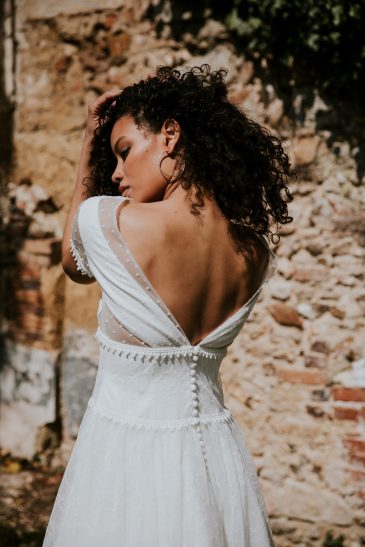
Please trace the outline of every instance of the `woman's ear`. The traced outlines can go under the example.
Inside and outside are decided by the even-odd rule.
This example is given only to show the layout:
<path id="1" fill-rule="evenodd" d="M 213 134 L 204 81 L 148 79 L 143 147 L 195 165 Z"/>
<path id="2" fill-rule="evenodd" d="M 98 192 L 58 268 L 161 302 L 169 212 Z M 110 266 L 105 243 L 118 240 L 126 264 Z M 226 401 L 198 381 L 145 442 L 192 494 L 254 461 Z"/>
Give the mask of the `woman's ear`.
<path id="1" fill-rule="evenodd" d="M 167 119 L 164 123 L 161 130 L 163 137 L 164 146 L 166 147 L 166 151 L 170 154 L 173 152 L 176 145 L 180 137 L 181 133 L 180 125 L 176 120 L 172 119 Z"/>

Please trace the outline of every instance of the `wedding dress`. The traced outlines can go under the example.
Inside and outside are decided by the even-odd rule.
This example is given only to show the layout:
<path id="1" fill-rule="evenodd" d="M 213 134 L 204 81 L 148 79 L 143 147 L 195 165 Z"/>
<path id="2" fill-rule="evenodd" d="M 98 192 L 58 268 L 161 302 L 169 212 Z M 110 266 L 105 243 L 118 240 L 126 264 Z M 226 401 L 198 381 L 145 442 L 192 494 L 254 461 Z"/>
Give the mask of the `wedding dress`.
<path id="1" fill-rule="evenodd" d="M 99 304 L 97 337 L 100 343 L 100 356 L 96 381 L 53 507 L 42 547 L 265 547 L 274 545 L 266 508 L 253 460 L 242 433 L 224 402 L 219 368 L 228 348 L 243 327 L 264 285 L 277 269 L 277 259 L 262 236 L 268 251 L 268 264 L 260 286 L 245 305 L 196 345 L 192 345 L 179 324 L 151 285 L 123 240 L 116 219 L 127 198 L 120 196 L 96 196 L 81 202 L 74 220 L 71 247 L 78 269 L 84 274 L 95 278 L 103 293 Z"/>

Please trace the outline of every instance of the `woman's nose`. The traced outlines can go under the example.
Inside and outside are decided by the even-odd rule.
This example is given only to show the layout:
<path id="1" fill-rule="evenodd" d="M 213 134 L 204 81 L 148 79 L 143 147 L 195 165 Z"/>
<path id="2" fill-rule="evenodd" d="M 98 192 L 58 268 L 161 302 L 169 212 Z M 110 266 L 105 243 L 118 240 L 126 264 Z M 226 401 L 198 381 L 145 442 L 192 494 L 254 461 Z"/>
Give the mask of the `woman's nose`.
<path id="1" fill-rule="evenodd" d="M 118 163 L 113 173 L 111 178 L 113 182 L 118 183 L 120 183 L 122 180 L 124 176 L 123 170 L 121 165 Z"/>

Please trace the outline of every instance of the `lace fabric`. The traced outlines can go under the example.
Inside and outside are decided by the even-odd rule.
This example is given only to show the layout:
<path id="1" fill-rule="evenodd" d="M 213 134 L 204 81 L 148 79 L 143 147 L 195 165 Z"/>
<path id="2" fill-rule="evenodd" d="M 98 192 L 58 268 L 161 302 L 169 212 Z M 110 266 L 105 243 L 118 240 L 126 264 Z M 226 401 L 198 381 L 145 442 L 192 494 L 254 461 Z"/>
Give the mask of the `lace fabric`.
<path id="1" fill-rule="evenodd" d="M 124 344 L 130 344 L 138 346 L 149 346 L 144 341 L 136 336 L 126 328 L 126 326 L 121 323 L 121 320 L 115 317 L 110 310 L 106 302 L 105 296 L 103 297 L 101 307 L 98 314 L 98 321 L 99 327 L 105 334 L 108 338 L 114 341 L 121 342 Z"/>
<path id="2" fill-rule="evenodd" d="M 119 229 L 117 220 L 121 210 L 130 199 L 119 196 L 103 196 L 100 201 L 99 208 L 99 220 L 103 234 L 107 243 L 117 259 L 122 266 L 136 281 L 144 291 L 148 293 L 148 297 L 160 308 L 163 314 L 167 317 L 188 343 L 190 343 L 188 338 L 179 323 L 144 273 L 125 242 Z M 217 333 L 227 324 L 243 317 L 245 310 L 249 310 L 255 303 L 264 286 L 276 272 L 277 268 L 277 261 L 276 256 L 270 248 L 264 237 L 258 234 L 259 237 L 266 247 L 268 251 L 268 259 L 266 269 L 260 285 L 247 301 L 235 312 L 224 321 L 199 343 L 199 345 L 204 344 L 205 340 L 211 339 Z"/>
<path id="3" fill-rule="evenodd" d="M 100 200 L 99 211 L 99 220 L 105 238 L 115 256 L 121 264 L 136 281 L 141 287 L 143 291 L 147 291 L 149 296 L 158 306 L 180 332 L 184 337 L 185 335 L 178 322 L 171 312 L 167 307 L 145 275 L 143 271 L 139 266 L 130 250 L 124 241 L 117 225 L 117 216 L 121 208 L 125 206 L 128 200 L 120 196 L 111 197 L 105 196 Z"/>
<path id="4" fill-rule="evenodd" d="M 79 217 L 80 209 L 84 202 L 82 202 L 79 206 L 77 210 L 73 221 L 71 233 L 70 246 L 70 250 L 73 257 L 78 270 L 82 273 L 80 274 L 93 278 L 93 274 L 90 269 L 87 258 L 85 248 L 82 241 L 80 232 L 79 227 Z"/>

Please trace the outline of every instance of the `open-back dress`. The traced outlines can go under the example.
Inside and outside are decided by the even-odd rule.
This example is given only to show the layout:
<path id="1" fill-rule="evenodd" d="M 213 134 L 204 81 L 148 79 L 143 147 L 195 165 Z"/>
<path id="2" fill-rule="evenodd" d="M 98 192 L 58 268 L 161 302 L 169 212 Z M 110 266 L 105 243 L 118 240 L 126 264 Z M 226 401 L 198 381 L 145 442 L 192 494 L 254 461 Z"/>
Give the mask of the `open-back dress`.
<path id="1" fill-rule="evenodd" d="M 265 547 L 274 545 L 266 508 L 255 466 L 242 432 L 224 402 L 219 369 L 227 350 L 245 323 L 264 285 L 276 270 L 277 259 L 262 236 L 268 250 L 268 260 L 265 273 L 258 289 L 246 303 L 198 344 L 192 345 L 181 327 L 144 274 L 122 237 L 117 218 L 126 198 L 122 196 L 96 196 L 83 201 L 78 208 L 73 225 L 71 247 L 78 269 L 84 274 L 95 278 L 102 292 L 98 310 L 98 327 L 96 335 L 100 343 L 100 355 L 96 381 L 56 498 L 42 547 Z"/>

